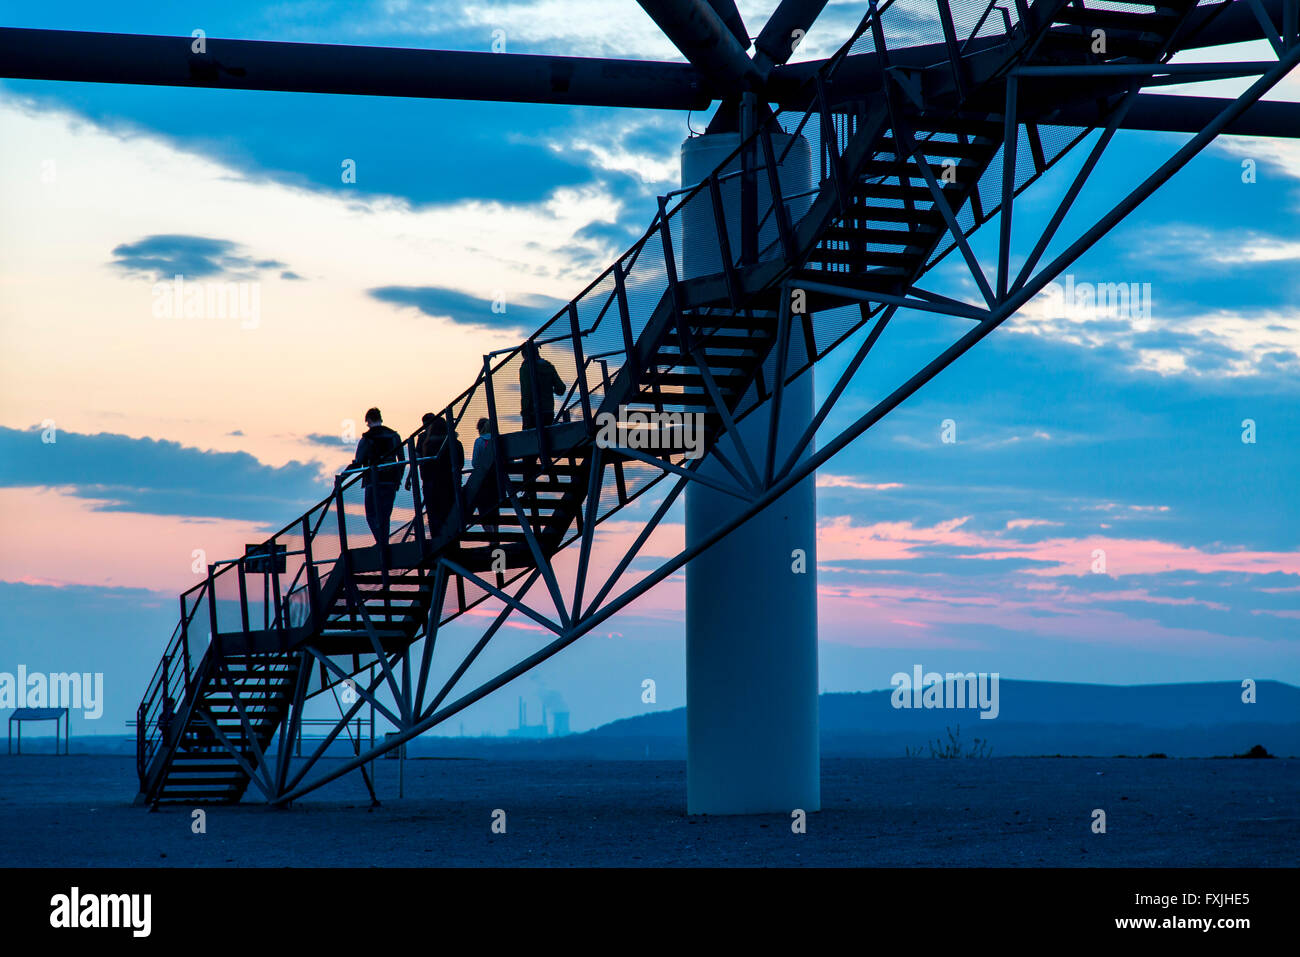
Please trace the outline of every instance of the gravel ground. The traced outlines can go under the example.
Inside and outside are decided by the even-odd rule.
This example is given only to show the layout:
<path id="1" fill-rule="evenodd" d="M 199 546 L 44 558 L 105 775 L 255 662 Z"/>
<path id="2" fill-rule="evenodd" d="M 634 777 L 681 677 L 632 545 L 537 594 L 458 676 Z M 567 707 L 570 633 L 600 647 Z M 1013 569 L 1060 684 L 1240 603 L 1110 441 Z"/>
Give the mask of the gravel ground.
<path id="1" fill-rule="evenodd" d="M 0 866 L 636 866 L 1295 866 L 1300 858 L 1300 763 L 1296 760 L 1215 760 L 996 758 L 986 760 L 830 759 L 823 761 L 823 811 L 808 815 L 806 834 L 792 834 L 789 814 L 706 818 L 685 816 L 685 766 L 683 762 L 411 760 L 405 764 L 404 799 L 398 799 L 397 761 L 377 761 L 377 788 L 383 805 L 372 809 L 359 774 L 350 774 L 283 811 L 255 803 L 206 809 L 206 834 L 191 833 L 191 808 L 175 806 L 153 812 L 129 806 L 136 788 L 133 758 L 76 755 L 0 757 Z M 1106 811 L 1106 834 L 1090 831 L 1094 808 Z M 505 810 L 507 834 L 492 834 L 493 810 Z"/>

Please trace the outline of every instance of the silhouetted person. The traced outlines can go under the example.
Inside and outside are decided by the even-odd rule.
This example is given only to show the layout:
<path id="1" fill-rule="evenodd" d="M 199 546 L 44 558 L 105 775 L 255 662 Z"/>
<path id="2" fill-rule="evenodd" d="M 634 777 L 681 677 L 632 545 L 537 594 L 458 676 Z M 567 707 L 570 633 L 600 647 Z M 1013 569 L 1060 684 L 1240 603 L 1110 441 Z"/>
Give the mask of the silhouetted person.
<path id="1" fill-rule="evenodd" d="M 481 476 L 479 490 L 475 497 L 472 509 L 478 516 L 486 533 L 494 537 L 498 531 L 496 525 L 488 525 L 484 521 L 490 512 L 494 511 L 500 500 L 500 496 L 494 464 L 493 434 L 491 430 L 491 421 L 487 418 L 480 418 L 476 425 L 478 436 L 473 445 L 471 462 L 473 469 L 472 479 Z"/>
<path id="2" fill-rule="evenodd" d="M 396 495 L 404 470 L 402 459 L 403 441 L 398 433 L 382 424 L 382 415 L 376 407 L 367 411 L 365 418 L 368 428 L 359 440 L 354 460 L 347 468 L 351 469 L 365 467 L 362 477 L 367 522 L 378 545 L 385 565 L 389 563 L 389 525 Z"/>
<path id="3" fill-rule="evenodd" d="M 421 486 L 429 522 L 429 534 L 433 538 L 440 534 L 456 502 L 464 460 L 464 448 L 453 432 L 449 435 L 446 419 L 427 412 L 423 418 L 424 428 L 417 440 L 416 448 Z"/>
<path id="4" fill-rule="evenodd" d="M 161 710 L 158 719 L 158 727 L 162 741 L 165 742 L 168 738 L 174 715 L 174 701 L 171 695 L 164 694 Z"/>
<path id="5" fill-rule="evenodd" d="M 536 344 L 531 339 L 524 343 L 519 378 L 521 393 L 521 414 L 524 430 L 551 425 L 555 420 L 554 397 L 565 395 L 566 385 L 553 365 L 539 354 Z M 541 404 L 534 410 L 534 401 Z M 536 382 L 536 396 L 533 386 Z"/>

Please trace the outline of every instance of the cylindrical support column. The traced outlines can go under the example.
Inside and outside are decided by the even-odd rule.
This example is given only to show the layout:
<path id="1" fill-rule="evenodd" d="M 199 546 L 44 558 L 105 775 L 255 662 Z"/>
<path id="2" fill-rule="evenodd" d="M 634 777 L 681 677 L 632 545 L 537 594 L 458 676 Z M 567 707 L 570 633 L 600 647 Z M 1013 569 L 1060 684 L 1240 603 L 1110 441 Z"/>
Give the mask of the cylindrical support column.
<path id="1" fill-rule="evenodd" d="M 688 814 L 720 814 L 813 811 L 820 807 L 816 576 L 815 481 L 811 476 L 751 520 L 692 560 L 686 567 Z M 712 203 L 706 190 L 691 201 L 683 220 L 683 278 L 720 272 L 721 266 Z M 686 544 L 692 546 L 746 507 L 742 500 L 699 484 L 690 484 L 686 494 Z M 810 422 L 814 411 L 813 377 L 810 369 L 787 387 L 782 398 L 774 462 L 779 468 Z M 736 134 L 712 134 L 687 140 L 682 147 L 683 186 L 698 182 L 739 144 Z M 761 474 L 766 462 L 771 402 L 744 420 L 737 428 L 756 470 Z M 783 194 L 806 191 L 811 182 L 809 145 L 799 140 L 779 170 Z M 722 192 L 730 249 L 741 250 L 739 176 L 724 181 Z M 769 248 L 778 237 L 775 215 L 769 215 L 760 228 L 757 246 L 761 260 L 780 253 Z M 771 203 L 765 172 L 759 175 L 758 215 L 761 219 Z M 701 469 L 721 481 L 734 484 L 734 478 L 718 462 L 706 460 Z M 794 321 L 791 361 L 803 361 L 801 324 Z M 729 438 L 723 437 L 720 445 L 733 463 L 740 461 Z M 769 390 L 776 364 L 774 353 L 764 366 Z M 772 141 L 778 158 L 789 140 L 780 135 Z M 790 210 L 796 221 L 803 205 Z"/>

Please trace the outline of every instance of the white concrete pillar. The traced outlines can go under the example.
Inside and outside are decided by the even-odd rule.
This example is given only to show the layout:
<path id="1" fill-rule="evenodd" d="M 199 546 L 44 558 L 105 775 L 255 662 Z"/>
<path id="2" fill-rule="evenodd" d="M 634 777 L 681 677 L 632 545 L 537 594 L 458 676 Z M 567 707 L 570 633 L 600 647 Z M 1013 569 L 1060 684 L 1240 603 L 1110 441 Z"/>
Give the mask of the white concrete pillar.
<path id="1" fill-rule="evenodd" d="M 689 563 L 686 572 L 687 719 L 688 731 L 688 813 L 722 814 L 807 811 L 820 809 L 816 572 L 815 481 L 811 475 L 758 515 Z M 682 234 L 684 279 L 721 270 L 711 203 L 706 192 L 686 210 Z M 691 546 L 747 507 L 742 500 L 694 483 L 686 491 L 686 543 Z M 814 413 L 813 377 L 809 370 L 784 392 L 775 462 L 780 466 Z M 689 139 L 682 146 L 682 185 L 695 184 L 739 145 L 737 134 L 710 134 Z M 810 149 L 802 139 L 795 144 L 780 172 L 783 195 L 810 188 Z M 770 419 L 766 409 L 747 417 L 738 427 L 757 470 L 763 471 Z M 726 181 L 722 190 L 732 251 L 739 252 L 739 177 Z M 778 235 L 771 215 L 758 236 L 760 254 Z M 758 204 L 760 219 L 770 203 L 764 172 L 759 173 Z M 718 462 L 706 461 L 700 469 L 729 483 L 734 481 Z M 721 444 L 732 462 L 738 459 L 725 436 Z M 789 138 L 775 137 L 773 146 L 779 156 Z"/>

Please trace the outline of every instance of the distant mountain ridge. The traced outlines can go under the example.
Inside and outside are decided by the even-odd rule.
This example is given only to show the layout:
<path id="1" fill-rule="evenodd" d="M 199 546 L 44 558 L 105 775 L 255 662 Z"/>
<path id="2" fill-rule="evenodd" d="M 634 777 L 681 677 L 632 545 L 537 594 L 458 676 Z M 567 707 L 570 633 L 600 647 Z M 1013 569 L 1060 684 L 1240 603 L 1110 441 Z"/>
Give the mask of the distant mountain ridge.
<path id="1" fill-rule="evenodd" d="M 928 756 L 931 743 L 948 744 L 950 731 L 969 750 L 978 736 L 998 756 L 1065 755 L 1208 757 L 1241 754 L 1258 744 L 1277 756 L 1300 756 L 1300 687 L 1267 679 L 1255 683 L 1255 703 L 1243 703 L 1241 683 L 1223 682 L 1121 686 L 1011 680 L 998 681 L 998 717 L 981 720 L 979 708 L 895 708 L 893 690 L 819 695 L 822 755 L 829 757 L 903 757 L 910 752 Z M 424 736 L 408 744 L 408 756 L 563 759 L 685 759 L 687 710 L 675 708 L 619 719 L 585 732 L 547 739 Z M 73 738 L 74 750 L 130 752 L 135 740 Z"/>
<path id="2" fill-rule="evenodd" d="M 822 754 L 829 757 L 902 757 L 910 751 L 928 755 L 931 742 L 948 743 L 949 730 L 969 749 L 977 736 L 987 742 L 995 756 L 1072 754 L 1108 756 L 1119 755 L 1213 756 L 1243 753 L 1259 743 L 1276 755 L 1300 755 L 1300 687 L 1269 680 L 1255 682 L 1255 703 L 1244 703 L 1241 683 L 1223 682 L 1121 686 L 1011 680 L 998 680 L 998 717 L 981 720 L 979 708 L 894 708 L 894 689 L 851 693 L 826 693 L 819 696 Z M 529 742 L 506 739 L 424 739 L 410 753 L 461 756 L 684 759 L 687 710 L 678 708 L 613 721 L 584 733 Z"/>
<path id="3" fill-rule="evenodd" d="M 894 690 L 823 694 L 819 696 L 821 732 L 825 734 L 942 728 L 972 721 L 991 729 L 1000 724 L 1094 724 L 1137 725 L 1155 728 L 1173 728 L 1238 724 L 1300 724 L 1300 687 L 1274 681 L 1257 681 L 1254 704 L 1244 704 L 1241 685 L 1227 682 L 1121 686 L 1013 680 L 999 680 L 999 715 L 991 720 L 980 719 L 978 709 L 894 708 L 891 702 Z M 686 736 L 685 709 L 681 708 L 617 720 L 586 733 L 594 735 Z"/>

